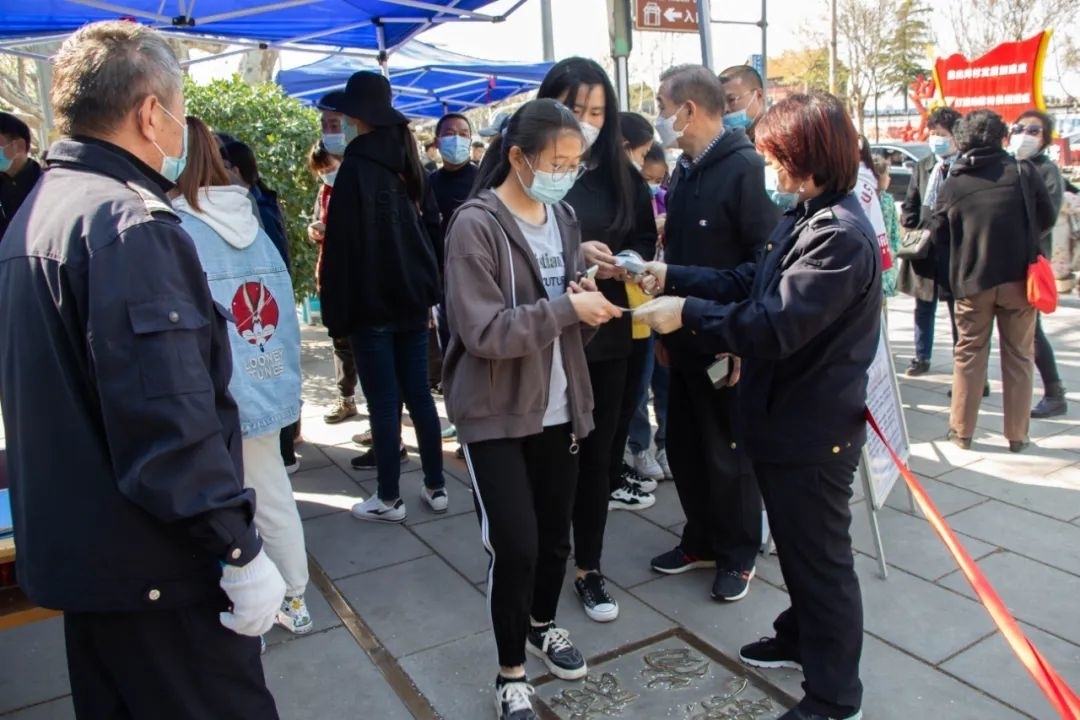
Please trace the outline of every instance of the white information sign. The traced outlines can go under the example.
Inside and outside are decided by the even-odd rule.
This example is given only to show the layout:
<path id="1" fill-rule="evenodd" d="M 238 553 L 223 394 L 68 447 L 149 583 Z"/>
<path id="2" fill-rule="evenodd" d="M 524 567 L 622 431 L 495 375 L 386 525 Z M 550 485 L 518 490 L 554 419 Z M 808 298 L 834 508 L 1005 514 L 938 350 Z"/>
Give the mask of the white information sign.
<path id="1" fill-rule="evenodd" d="M 896 375 L 894 362 L 883 322 L 877 353 L 868 372 L 868 383 L 866 404 L 891 446 L 904 462 L 909 462 L 910 446 Z M 884 445 L 867 424 L 867 441 L 863 455 L 864 469 L 868 476 L 868 484 L 874 509 L 881 509 L 901 475 Z"/>

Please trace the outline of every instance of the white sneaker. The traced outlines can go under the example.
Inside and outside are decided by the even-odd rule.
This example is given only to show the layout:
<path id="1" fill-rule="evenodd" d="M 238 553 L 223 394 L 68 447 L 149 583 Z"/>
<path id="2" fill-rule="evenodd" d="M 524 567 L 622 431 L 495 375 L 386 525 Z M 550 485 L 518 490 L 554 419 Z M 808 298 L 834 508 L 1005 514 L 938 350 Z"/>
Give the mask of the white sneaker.
<path id="1" fill-rule="evenodd" d="M 312 620 L 303 595 L 291 597 L 285 596 L 282 604 L 277 613 L 276 622 L 290 632 L 300 635 L 309 633 L 313 628 Z"/>
<path id="2" fill-rule="evenodd" d="M 400 523 L 404 521 L 407 515 L 403 500 L 399 498 L 391 505 L 385 504 L 376 494 L 363 502 L 353 505 L 351 512 L 354 517 L 361 520 L 388 523 Z"/>
<path id="3" fill-rule="evenodd" d="M 633 462 L 628 464 L 641 476 L 656 481 L 663 480 L 665 476 L 664 472 L 653 455 L 650 449 L 645 449 L 634 455 Z"/>
<path id="4" fill-rule="evenodd" d="M 448 496 L 445 487 L 432 490 L 424 486 L 421 490 L 420 494 L 422 499 L 434 513 L 445 513 L 448 509 Z"/>
<path id="5" fill-rule="evenodd" d="M 636 489 L 641 493 L 649 494 L 655 492 L 658 486 L 657 480 L 642 476 L 632 467 L 624 465 L 621 472 L 621 477 L 624 483 Z"/>
<path id="6" fill-rule="evenodd" d="M 655 497 L 651 494 L 641 492 L 637 488 L 625 483 L 622 487 L 612 492 L 609 499 L 608 510 L 625 510 L 638 511 L 646 509 L 655 504 Z"/>
<path id="7" fill-rule="evenodd" d="M 531 697 L 535 694 L 535 690 L 528 682 L 526 678 L 515 679 L 497 678 L 495 696 L 495 706 L 499 720 L 537 720 L 531 704 Z"/>
<path id="8" fill-rule="evenodd" d="M 627 465 L 633 466 L 635 458 L 635 455 L 628 444 L 624 448 L 623 462 Z"/>
<path id="9" fill-rule="evenodd" d="M 295 459 L 293 463 L 285 465 L 285 469 L 288 475 L 292 475 L 299 471 L 300 465 L 299 459 Z"/>
<path id="10" fill-rule="evenodd" d="M 665 448 L 657 452 L 655 458 L 657 463 L 661 469 L 665 480 L 672 480 L 673 476 L 668 461 Z"/>

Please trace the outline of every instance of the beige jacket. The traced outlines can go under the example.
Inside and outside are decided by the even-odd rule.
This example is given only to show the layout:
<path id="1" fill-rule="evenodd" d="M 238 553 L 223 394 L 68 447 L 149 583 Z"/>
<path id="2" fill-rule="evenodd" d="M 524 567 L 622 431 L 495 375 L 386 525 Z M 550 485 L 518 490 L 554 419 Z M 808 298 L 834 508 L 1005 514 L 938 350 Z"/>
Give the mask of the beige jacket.
<path id="1" fill-rule="evenodd" d="M 568 294 L 549 301 L 541 279 L 540 269 L 512 214 L 491 190 L 485 190 L 462 206 L 453 217 L 446 235 L 445 303 L 451 335 L 443 365 L 443 389 L 448 413 L 463 444 L 494 439 L 527 437 L 542 432 L 549 391 L 554 342 L 559 339 L 567 381 L 573 434 L 578 441 L 593 430 L 593 399 L 583 345 L 593 333 L 580 324 Z M 563 202 L 554 208 L 566 258 L 567 284 L 585 269 L 578 224 L 571 208 Z"/>

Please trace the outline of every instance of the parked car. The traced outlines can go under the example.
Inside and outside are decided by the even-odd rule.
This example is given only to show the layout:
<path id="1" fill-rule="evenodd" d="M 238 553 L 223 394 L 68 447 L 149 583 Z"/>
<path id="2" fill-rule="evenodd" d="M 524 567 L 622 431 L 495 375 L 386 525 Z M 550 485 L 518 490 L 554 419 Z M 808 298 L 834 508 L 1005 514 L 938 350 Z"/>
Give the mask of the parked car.
<path id="1" fill-rule="evenodd" d="M 890 162 L 890 182 L 888 191 L 898 201 L 902 201 L 905 196 L 910 183 L 913 169 L 919 161 L 932 154 L 928 144 L 919 142 L 882 142 L 871 144 L 871 151 L 873 155 L 883 157 Z"/>

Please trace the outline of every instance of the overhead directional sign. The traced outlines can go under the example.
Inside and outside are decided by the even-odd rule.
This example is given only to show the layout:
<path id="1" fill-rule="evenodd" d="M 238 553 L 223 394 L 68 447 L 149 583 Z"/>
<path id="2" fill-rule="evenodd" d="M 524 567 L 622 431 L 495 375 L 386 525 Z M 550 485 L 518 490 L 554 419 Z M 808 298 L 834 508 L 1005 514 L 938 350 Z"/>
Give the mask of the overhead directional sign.
<path id="1" fill-rule="evenodd" d="M 654 31 L 699 33 L 697 5 L 696 0 L 636 0 L 634 22 L 636 29 L 640 31 Z"/>

